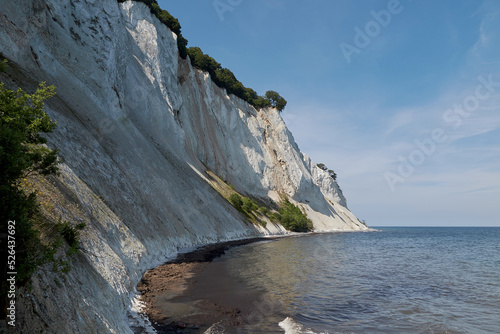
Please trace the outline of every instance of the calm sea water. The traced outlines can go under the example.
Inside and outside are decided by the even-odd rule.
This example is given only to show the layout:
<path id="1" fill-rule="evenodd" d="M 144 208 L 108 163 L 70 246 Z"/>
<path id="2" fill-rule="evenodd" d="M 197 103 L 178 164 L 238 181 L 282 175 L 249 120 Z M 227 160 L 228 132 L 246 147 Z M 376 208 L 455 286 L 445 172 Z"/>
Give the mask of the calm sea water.
<path id="1" fill-rule="evenodd" d="M 379 228 L 380 232 L 355 233 L 317 234 L 286 238 L 253 244 L 232 249 L 218 261 L 224 262 L 233 278 L 258 291 L 266 291 L 256 300 L 252 301 L 254 308 L 249 325 L 238 329 L 240 333 L 472 333 L 500 333 L 500 228 L 392 228 Z"/>

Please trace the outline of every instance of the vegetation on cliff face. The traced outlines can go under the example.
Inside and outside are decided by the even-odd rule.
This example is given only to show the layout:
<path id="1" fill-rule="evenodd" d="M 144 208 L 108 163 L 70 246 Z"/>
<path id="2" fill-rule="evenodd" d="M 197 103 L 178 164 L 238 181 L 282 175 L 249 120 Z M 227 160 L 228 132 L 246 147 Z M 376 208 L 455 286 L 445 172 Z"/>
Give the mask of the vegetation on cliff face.
<path id="1" fill-rule="evenodd" d="M 39 231 L 36 227 L 36 222 L 40 217 L 36 191 L 26 186 L 29 178 L 36 175 L 43 176 L 57 173 L 57 150 L 52 150 L 45 146 L 46 140 L 41 134 L 51 132 L 56 126 L 56 122 L 50 119 L 44 110 L 44 101 L 54 95 L 55 88 L 41 83 L 34 94 L 28 94 L 21 89 L 9 90 L 1 81 L 0 86 L 0 225 L 2 250 L 0 250 L 2 258 L 7 260 L 1 269 L 0 316 L 5 312 L 5 303 L 7 295 L 7 282 L 4 276 L 7 272 L 16 272 L 16 284 L 20 286 L 26 283 L 34 272 L 44 263 L 52 262 L 56 271 L 67 272 L 69 268 L 69 262 L 57 255 L 58 251 L 62 246 L 64 240 L 69 244 L 70 250 L 67 256 L 75 254 L 78 248 L 78 230 L 84 226 L 74 227 L 68 222 L 56 224 L 57 236 L 48 244 L 42 242 Z M 0 72 L 5 71 L 5 60 L 0 65 Z"/>
<path id="2" fill-rule="evenodd" d="M 332 170 L 327 168 L 325 164 L 321 163 L 318 163 L 317 166 L 318 167 L 324 171 L 327 171 L 331 178 L 332 177 L 336 182 L 337 178 L 337 174 Z"/>
<path id="3" fill-rule="evenodd" d="M 203 53 L 201 49 L 197 47 L 189 47 L 187 51 L 192 65 L 197 68 L 208 72 L 216 85 L 222 88 L 225 88 L 228 94 L 232 94 L 239 97 L 247 102 L 257 108 L 273 107 L 280 111 L 284 109 L 287 103 L 288 102 L 275 91 L 267 91 L 265 96 L 259 96 L 253 89 L 245 87 L 241 82 L 237 80 L 234 74 L 228 69 L 223 67 L 214 59 L 208 55 Z"/>
<path id="4" fill-rule="evenodd" d="M 308 232 L 313 230 L 313 225 L 311 220 L 303 213 L 301 209 L 292 203 L 284 195 L 277 211 L 265 206 L 259 206 L 254 199 L 244 196 L 235 191 L 234 188 L 223 181 L 211 171 L 206 171 L 208 181 L 216 191 L 220 193 L 227 200 L 252 223 L 259 224 L 266 227 L 268 221 L 281 224 L 286 229 L 293 232 Z"/>
<path id="5" fill-rule="evenodd" d="M 184 60 L 188 55 L 192 65 L 197 68 L 208 72 L 216 85 L 226 89 L 227 93 L 237 96 L 257 108 L 273 107 L 282 112 L 288 102 L 276 92 L 271 90 L 266 92 L 265 96 L 259 96 L 253 89 L 245 87 L 235 76 L 229 69 L 223 67 L 214 59 L 208 55 L 203 53 L 201 49 L 197 47 L 193 47 L 187 48 L 188 40 L 183 37 L 181 31 L 181 26 L 177 18 L 173 17 L 169 12 L 160 8 L 156 0 L 133 0 L 135 1 L 142 2 L 146 4 L 154 15 L 173 32 L 177 35 L 177 43 L 180 55 Z M 128 0 L 118 0 L 120 3 Z"/>
<path id="6" fill-rule="evenodd" d="M 279 221 L 287 230 L 295 232 L 308 232 L 313 230 L 313 226 L 312 222 L 300 209 L 300 208 L 291 203 L 286 197 L 283 201 L 277 214 L 274 215 L 273 218 Z"/>

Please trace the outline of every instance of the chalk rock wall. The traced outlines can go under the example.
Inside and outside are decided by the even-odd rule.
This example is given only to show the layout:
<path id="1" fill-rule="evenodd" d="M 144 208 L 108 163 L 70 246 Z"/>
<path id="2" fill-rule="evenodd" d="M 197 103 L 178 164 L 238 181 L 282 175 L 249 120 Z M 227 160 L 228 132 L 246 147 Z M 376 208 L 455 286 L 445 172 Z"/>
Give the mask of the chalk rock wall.
<path id="1" fill-rule="evenodd" d="M 19 298 L 18 331 L 25 333 L 41 332 L 58 333 L 131 333 L 126 314 L 131 305 L 132 293 L 144 271 L 165 261 L 181 249 L 214 242 L 267 234 L 286 233 L 280 225 L 268 224 L 267 229 L 249 223 L 204 180 L 207 168 L 234 186 L 237 191 L 271 204 L 286 195 L 312 218 L 316 231 L 353 230 L 366 229 L 348 209 L 337 183 L 301 152 L 278 112 L 272 108 L 258 110 L 214 85 L 207 73 L 192 68 L 188 60 L 181 59 L 178 54 L 175 35 L 157 20 L 143 3 L 127 2 L 119 4 L 114 0 L 25 0 L 18 2 L 0 0 L 0 52 L 19 70 L 9 78 L 12 84 L 31 90 L 40 80 L 56 86 L 57 96 L 47 102 L 47 111 L 58 123 L 58 128 L 49 137 L 49 146 L 59 147 L 64 163 L 60 177 L 53 180 L 53 191 L 60 193 L 67 203 L 55 208 L 63 219 L 88 223 L 82 235 L 83 250 L 73 264 L 73 269 L 62 284 L 42 271 L 33 280 L 31 290 L 21 291 Z"/>

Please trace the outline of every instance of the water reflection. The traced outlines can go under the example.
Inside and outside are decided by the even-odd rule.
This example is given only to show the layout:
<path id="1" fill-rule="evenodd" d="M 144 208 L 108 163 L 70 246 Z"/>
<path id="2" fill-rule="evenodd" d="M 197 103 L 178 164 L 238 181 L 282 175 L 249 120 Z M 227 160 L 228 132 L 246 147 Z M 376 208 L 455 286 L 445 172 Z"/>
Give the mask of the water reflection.
<path id="1" fill-rule="evenodd" d="M 496 314 L 500 314 L 500 256 L 499 249 L 500 229 L 419 229 L 403 228 L 374 233 L 349 233 L 314 235 L 280 239 L 233 249 L 224 260 L 232 274 L 257 289 L 264 289 L 283 306 L 283 311 L 301 323 L 318 331 L 361 333 L 399 333 L 404 332 L 427 333 L 434 332 L 443 333 L 493 332 L 500 327 Z"/>
<path id="2" fill-rule="evenodd" d="M 338 276 L 331 274 L 331 270 L 342 267 L 348 258 L 345 254 L 346 250 L 342 237 L 321 241 L 321 245 L 308 240 L 316 235 L 284 238 L 234 249 L 228 252 L 227 265 L 236 277 L 240 277 L 247 282 L 254 288 L 262 288 L 275 296 L 286 309 L 295 309 L 294 305 L 297 301 L 304 302 L 320 288 L 329 289 L 333 288 L 342 290 L 345 282 L 338 280 Z M 324 285 L 326 276 L 329 285 Z"/>

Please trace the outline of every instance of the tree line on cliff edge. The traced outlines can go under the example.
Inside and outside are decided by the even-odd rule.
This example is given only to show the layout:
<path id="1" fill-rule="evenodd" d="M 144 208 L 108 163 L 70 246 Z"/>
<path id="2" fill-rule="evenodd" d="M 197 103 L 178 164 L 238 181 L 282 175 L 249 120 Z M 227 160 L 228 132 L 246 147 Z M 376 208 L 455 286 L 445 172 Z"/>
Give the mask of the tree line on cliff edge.
<path id="1" fill-rule="evenodd" d="M 181 30 L 181 26 L 178 20 L 167 11 L 160 8 L 156 0 L 133 0 L 135 1 L 142 2 L 146 4 L 154 15 L 173 32 L 177 35 L 177 44 L 180 56 L 185 59 L 189 56 L 192 65 L 197 68 L 206 71 L 210 74 L 212 80 L 218 87 L 226 89 L 228 94 L 232 94 L 242 99 L 257 108 L 273 107 L 281 112 L 285 107 L 288 102 L 275 91 L 270 90 L 263 96 L 259 96 L 253 89 L 245 87 L 235 76 L 229 69 L 223 67 L 214 59 L 208 55 L 203 53 L 201 49 L 197 47 L 193 47 L 187 48 L 188 43 L 187 39 L 182 36 Z M 128 0 L 118 0 L 120 3 Z"/>

